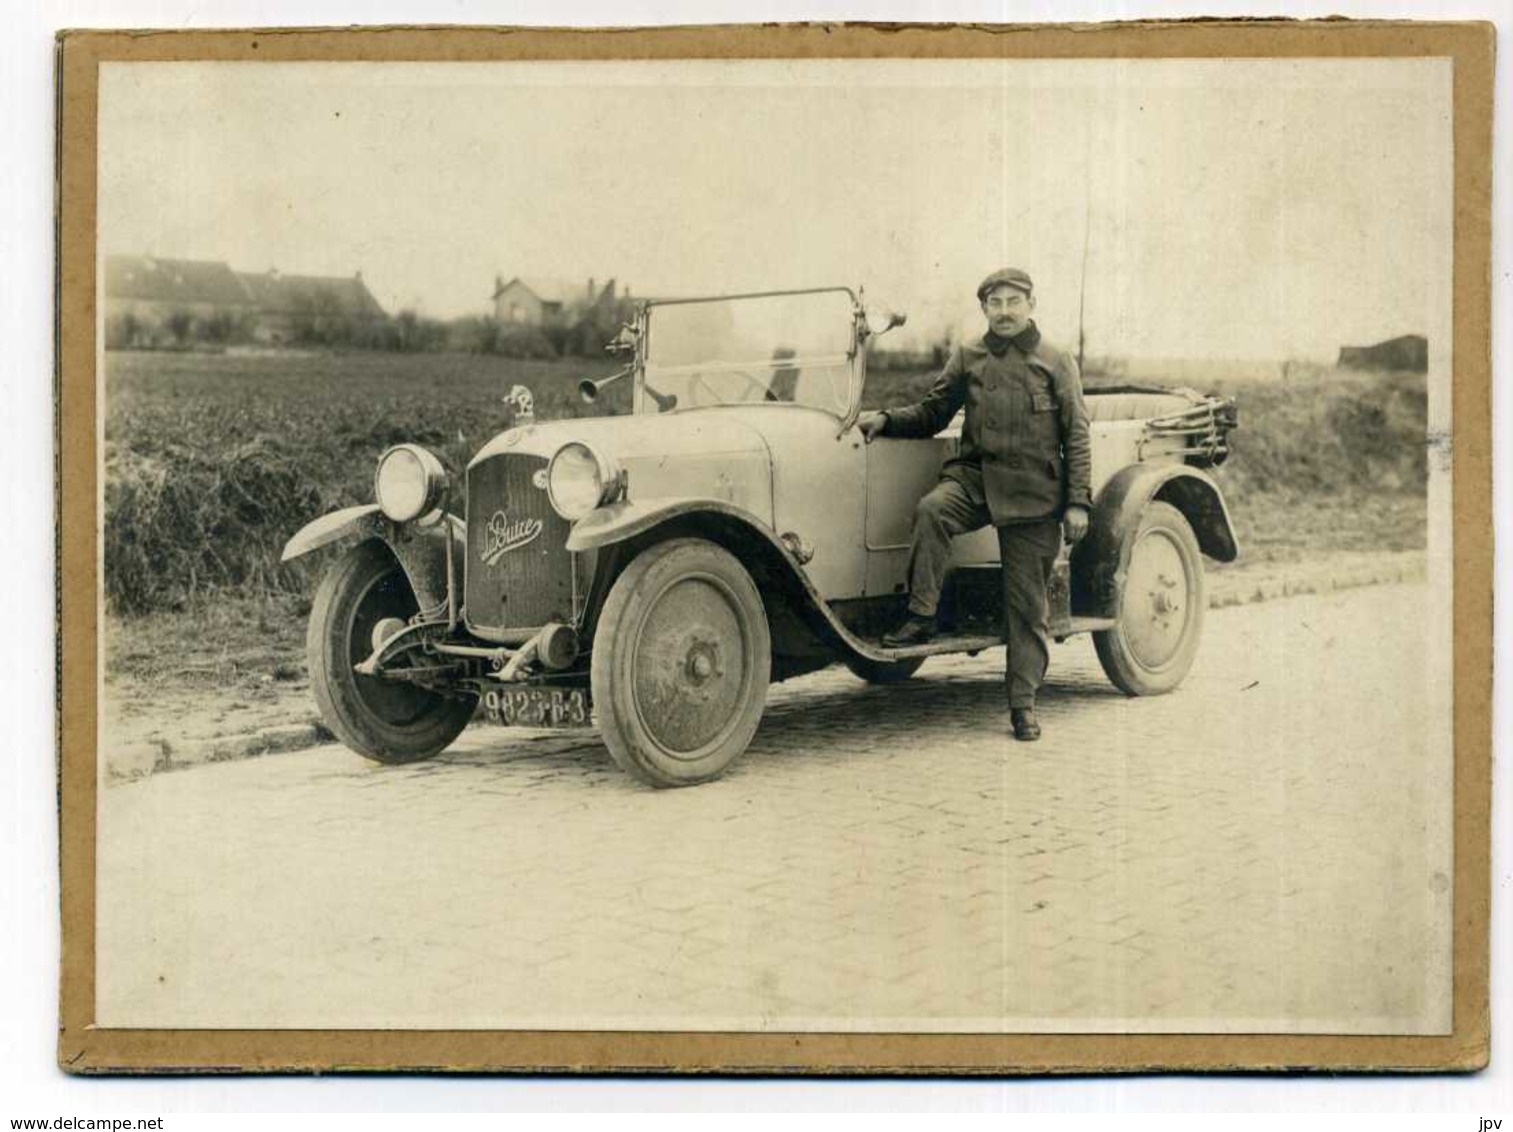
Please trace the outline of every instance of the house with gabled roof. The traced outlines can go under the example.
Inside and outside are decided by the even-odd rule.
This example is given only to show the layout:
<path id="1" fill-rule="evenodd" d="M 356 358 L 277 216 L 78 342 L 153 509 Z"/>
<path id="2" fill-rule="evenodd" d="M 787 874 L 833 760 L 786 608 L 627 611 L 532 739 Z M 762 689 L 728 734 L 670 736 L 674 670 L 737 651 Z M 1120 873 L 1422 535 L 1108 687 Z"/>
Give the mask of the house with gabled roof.
<path id="1" fill-rule="evenodd" d="M 215 319 L 230 320 L 229 326 L 255 315 L 256 301 L 229 266 L 222 262 L 112 255 L 104 260 L 106 325 L 128 322 L 146 337 L 170 336 L 185 337 L 194 322 L 205 323 Z"/>
<path id="2" fill-rule="evenodd" d="M 249 338 L 267 343 L 361 341 L 365 332 L 388 319 L 386 313 L 364 283 L 360 272 L 348 277 L 285 275 L 274 269 L 261 273 L 238 273 L 223 262 L 112 255 L 106 257 L 104 267 L 107 342 L 116 345 L 159 345 L 193 339 L 223 341 Z"/>
<path id="3" fill-rule="evenodd" d="M 491 299 L 494 320 L 506 334 L 518 331 L 539 331 L 545 333 L 558 349 L 581 354 L 596 354 L 617 332 L 621 323 L 631 319 L 633 306 L 628 287 L 622 293 L 613 277 L 601 285 L 592 277 L 584 283 L 541 277 L 513 277 L 507 283 L 502 275 L 497 275 Z"/>
<path id="4" fill-rule="evenodd" d="M 513 277 L 507 282 L 497 275 L 492 298 L 495 320 L 504 326 L 571 327 L 591 312 L 616 305 L 616 282 L 612 278 L 600 287 L 592 277 L 585 284 L 544 277 Z"/>
<path id="5" fill-rule="evenodd" d="M 238 273 L 239 280 L 255 301 L 257 314 L 254 336 L 261 341 L 277 343 L 296 341 L 329 341 L 333 331 L 339 328 L 360 333 L 385 320 L 387 315 L 365 284 L 360 271 L 348 278 L 281 274 L 276 268 L 262 274 Z"/>

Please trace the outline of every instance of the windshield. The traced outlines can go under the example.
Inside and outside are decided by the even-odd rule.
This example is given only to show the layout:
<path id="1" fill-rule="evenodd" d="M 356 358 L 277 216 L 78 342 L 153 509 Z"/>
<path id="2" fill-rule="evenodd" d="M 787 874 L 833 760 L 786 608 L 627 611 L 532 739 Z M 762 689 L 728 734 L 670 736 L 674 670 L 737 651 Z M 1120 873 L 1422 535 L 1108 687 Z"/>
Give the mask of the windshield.
<path id="1" fill-rule="evenodd" d="M 773 402 L 805 405 L 844 417 L 850 408 L 854 311 L 850 292 L 838 290 L 818 292 L 655 304 L 650 308 L 644 372 L 644 396 L 638 397 L 636 412 L 651 414 L 681 408 Z"/>

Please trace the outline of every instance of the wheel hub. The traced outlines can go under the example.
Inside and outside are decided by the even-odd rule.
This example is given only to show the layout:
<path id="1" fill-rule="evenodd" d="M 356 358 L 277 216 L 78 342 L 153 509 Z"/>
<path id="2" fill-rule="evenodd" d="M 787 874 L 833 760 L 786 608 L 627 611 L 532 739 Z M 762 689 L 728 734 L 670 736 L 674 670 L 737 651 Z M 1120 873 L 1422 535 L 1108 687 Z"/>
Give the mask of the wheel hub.
<path id="1" fill-rule="evenodd" d="M 634 678 L 637 708 L 645 727 L 672 757 L 695 754 L 716 741 L 731 724 L 749 678 L 742 650 L 744 636 L 732 599 L 716 581 L 702 576 L 681 579 L 660 594 L 642 625 L 634 646 Z"/>
<path id="2" fill-rule="evenodd" d="M 1180 597 L 1176 592 L 1177 581 L 1162 573 L 1157 579 L 1157 588 L 1150 592 L 1153 610 L 1159 618 L 1180 612 L 1182 607 Z"/>
<path id="3" fill-rule="evenodd" d="M 711 679 L 718 676 L 720 668 L 717 644 L 711 641 L 695 640 L 690 643 L 684 666 L 685 674 L 690 684 L 696 687 L 701 687 Z"/>
<path id="4" fill-rule="evenodd" d="M 1131 557 L 1127 593 L 1141 596 L 1129 607 L 1125 630 L 1132 651 L 1141 663 L 1155 670 L 1167 662 L 1179 651 L 1187 622 L 1188 577 L 1177 545 L 1165 531 L 1155 530 L 1145 535 L 1136 545 Z"/>

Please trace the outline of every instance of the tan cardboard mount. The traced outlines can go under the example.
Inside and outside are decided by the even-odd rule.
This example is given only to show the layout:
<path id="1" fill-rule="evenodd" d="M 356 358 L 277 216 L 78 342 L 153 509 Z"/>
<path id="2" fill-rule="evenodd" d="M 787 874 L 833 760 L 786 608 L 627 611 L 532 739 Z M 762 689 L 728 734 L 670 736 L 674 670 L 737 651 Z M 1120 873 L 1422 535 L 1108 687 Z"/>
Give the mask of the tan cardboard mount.
<path id="1" fill-rule="evenodd" d="M 1195 21 L 1046 26 L 809 25 L 577 30 L 377 27 L 333 30 L 67 31 L 58 35 L 58 496 L 60 689 L 59 722 L 63 957 L 59 1061 L 71 1073 L 177 1073 L 357 1071 L 919 1075 L 1148 1072 L 1154 1070 L 1474 1070 L 1487 1064 L 1489 1044 L 1489 961 L 1492 595 L 1490 305 L 1491 164 L 1494 27 L 1477 24 L 1330 21 Z M 1454 895 L 1453 1032 L 1447 1036 L 740 1033 L 515 1031 L 249 1031 L 104 1029 L 94 1025 L 97 618 L 95 293 L 98 66 L 107 61 L 441 61 L 762 58 L 1239 58 L 1447 56 L 1453 60 L 1454 152 L 1453 387 L 1454 607 Z"/>

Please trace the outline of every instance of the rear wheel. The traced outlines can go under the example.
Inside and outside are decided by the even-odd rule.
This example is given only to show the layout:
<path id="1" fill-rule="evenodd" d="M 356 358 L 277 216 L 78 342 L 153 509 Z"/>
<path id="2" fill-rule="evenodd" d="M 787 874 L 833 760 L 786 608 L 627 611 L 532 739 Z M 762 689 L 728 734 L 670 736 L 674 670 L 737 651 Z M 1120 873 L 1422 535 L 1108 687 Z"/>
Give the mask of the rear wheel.
<path id="1" fill-rule="evenodd" d="M 374 540 L 356 545 L 333 564 L 320 583 L 313 600 L 307 638 L 307 652 L 312 689 L 325 725 L 347 746 L 372 760 L 390 764 L 408 763 L 435 755 L 449 745 L 469 722 L 476 704 L 476 696 L 446 696 L 405 682 L 358 674 L 353 667 L 373 653 L 375 628 L 391 631 L 396 620 L 402 625 L 418 610 L 417 602 L 405 574 L 387 547 Z"/>
<path id="2" fill-rule="evenodd" d="M 723 548 L 701 539 L 676 539 L 654 546 L 634 559 L 613 584 L 596 628 L 591 668 L 592 690 L 602 736 L 617 765 L 644 781 L 658 787 L 692 785 L 717 777 L 744 752 L 760 722 L 770 675 L 770 632 L 760 593 L 741 563 Z"/>
<path id="3" fill-rule="evenodd" d="M 1187 520 L 1175 507 L 1160 501 L 1148 504 L 1128 542 L 1119 612 L 1114 628 L 1093 633 L 1095 648 L 1105 673 L 1119 689 L 1132 696 L 1160 694 L 1176 688 L 1191 668 L 1200 642 L 1206 601 L 1205 584 L 1200 548 Z"/>
<path id="4" fill-rule="evenodd" d="M 894 661 L 877 661 L 861 657 L 849 656 L 844 659 L 845 666 L 860 679 L 873 684 L 886 684 L 899 683 L 910 679 L 924 662 L 925 657 L 917 657 Z"/>

